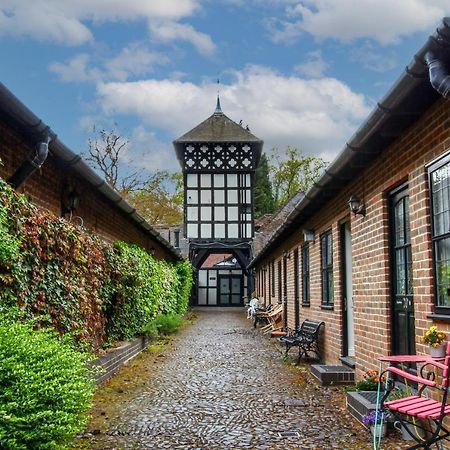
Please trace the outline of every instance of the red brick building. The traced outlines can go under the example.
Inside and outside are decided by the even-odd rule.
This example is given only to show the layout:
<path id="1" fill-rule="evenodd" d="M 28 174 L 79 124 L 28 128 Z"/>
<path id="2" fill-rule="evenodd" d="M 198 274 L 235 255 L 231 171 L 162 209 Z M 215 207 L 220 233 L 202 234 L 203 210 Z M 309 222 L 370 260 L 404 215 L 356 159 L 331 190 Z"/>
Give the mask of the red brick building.
<path id="1" fill-rule="evenodd" d="M 326 364 L 356 364 L 357 379 L 367 370 L 377 368 L 377 356 L 384 354 L 422 353 L 428 351 L 418 339 L 433 322 L 450 334 L 450 102 L 447 98 L 450 87 L 450 21 L 447 17 L 436 33 L 419 51 L 411 63 L 318 181 L 297 204 L 286 220 L 273 234 L 251 264 L 256 270 L 256 293 L 267 303 L 285 302 L 288 326 L 294 328 L 306 318 L 324 321 L 323 353 Z M 350 197 L 360 201 L 360 208 L 354 207 L 356 214 L 349 211 Z"/>
<path id="2" fill-rule="evenodd" d="M 0 158 L 3 163 L 0 167 L 0 177 L 6 180 L 20 179 L 21 183 L 18 191 L 30 198 L 37 206 L 45 208 L 60 216 L 81 224 L 110 242 L 121 240 L 137 244 L 151 252 L 158 258 L 173 261 L 181 259 L 179 251 L 175 249 L 149 224 L 112 188 L 89 167 L 80 157 L 74 153 L 59 140 L 53 131 L 16 98 L 4 85 L 0 84 Z M 45 145 L 43 145 L 43 155 L 39 154 L 39 145 L 49 139 L 48 156 L 45 157 Z M 29 171 L 35 166 L 40 157 L 44 160 L 40 169 L 27 176 Z"/>

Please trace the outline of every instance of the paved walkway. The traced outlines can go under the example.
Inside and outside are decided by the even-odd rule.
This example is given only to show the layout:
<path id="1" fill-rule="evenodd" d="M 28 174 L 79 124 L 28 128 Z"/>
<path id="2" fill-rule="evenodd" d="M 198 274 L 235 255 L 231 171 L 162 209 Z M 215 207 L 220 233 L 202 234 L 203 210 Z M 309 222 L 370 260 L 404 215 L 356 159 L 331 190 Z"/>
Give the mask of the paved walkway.
<path id="1" fill-rule="evenodd" d="M 97 405 L 88 432 L 79 441 L 78 448 L 101 449 L 271 449 L 371 449 L 367 433 L 345 411 L 342 388 L 318 388 L 306 366 L 293 367 L 283 362 L 275 345 L 251 327 L 250 321 L 246 320 L 242 311 L 227 311 L 199 311 L 193 325 L 186 327 L 161 353 L 145 352 L 100 390 L 96 400 Z"/>

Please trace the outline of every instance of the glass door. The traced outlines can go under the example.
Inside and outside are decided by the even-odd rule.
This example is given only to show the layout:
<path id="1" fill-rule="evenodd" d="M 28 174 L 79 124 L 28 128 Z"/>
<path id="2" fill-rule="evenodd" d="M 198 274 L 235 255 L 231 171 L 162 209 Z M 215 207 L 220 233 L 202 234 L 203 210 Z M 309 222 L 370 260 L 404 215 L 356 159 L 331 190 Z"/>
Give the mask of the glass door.
<path id="1" fill-rule="evenodd" d="M 390 200 L 391 222 L 391 265 L 393 286 L 392 290 L 393 316 L 392 320 L 393 348 L 393 354 L 415 354 L 415 330 L 414 307 L 412 281 L 412 265 L 409 210 L 409 199 L 407 186 L 405 186 L 392 194 Z"/>
<path id="2" fill-rule="evenodd" d="M 219 275 L 219 302 L 221 306 L 238 306 L 242 305 L 243 301 L 243 288 L 242 277 L 238 275 Z"/>

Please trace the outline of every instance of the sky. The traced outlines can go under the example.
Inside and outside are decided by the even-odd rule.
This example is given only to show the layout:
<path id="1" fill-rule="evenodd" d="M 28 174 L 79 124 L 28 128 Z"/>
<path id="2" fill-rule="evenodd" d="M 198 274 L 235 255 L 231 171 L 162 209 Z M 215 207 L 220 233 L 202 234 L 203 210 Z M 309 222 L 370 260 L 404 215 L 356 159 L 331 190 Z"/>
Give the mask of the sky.
<path id="1" fill-rule="evenodd" d="M 288 145 L 301 149 L 305 154 L 319 156 L 331 162 L 399 76 L 445 15 L 450 15 L 450 0 L 73 0 L 0 0 L 0 79 L 20 100 L 57 133 L 59 138 L 76 153 L 86 151 L 93 127 L 116 130 L 130 141 L 122 161 L 127 170 L 142 169 L 149 172 L 160 170 L 179 171 L 179 166 L 171 142 L 214 113 L 218 86 L 223 112 L 236 122 L 243 121 L 255 135 L 265 141 L 265 152 L 277 147 L 281 151 Z"/>

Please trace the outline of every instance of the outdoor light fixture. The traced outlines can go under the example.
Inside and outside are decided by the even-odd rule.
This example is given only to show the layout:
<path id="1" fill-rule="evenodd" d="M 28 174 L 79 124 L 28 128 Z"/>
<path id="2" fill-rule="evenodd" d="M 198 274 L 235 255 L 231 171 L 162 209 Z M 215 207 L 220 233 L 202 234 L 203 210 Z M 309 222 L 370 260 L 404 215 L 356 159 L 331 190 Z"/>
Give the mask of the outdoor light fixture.
<path id="1" fill-rule="evenodd" d="M 71 192 L 69 196 L 69 208 L 71 212 L 74 212 L 78 208 L 80 201 L 80 197 L 78 193 L 75 190 Z"/>
<path id="2" fill-rule="evenodd" d="M 155 255 L 156 251 L 157 250 L 153 247 L 149 249 L 149 253 L 152 255 Z"/>
<path id="3" fill-rule="evenodd" d="M 314 230 L 309 230 L 305 229 L 304 228 L 303 233 L 304 242 L 314 242 L 315 238 L 315 235 Z"/>
<path id="4" fill-rule="evenodd" d="M 365 206 L 357 196 L 352 195 L 349 200 L 348 203 L 351 212 L 353 212 L 355 216 L 359 214 L 365 217 L 366 213 L 366 208 Z"/>
<path id="5" fill-rule="evenodd" d="M 283 253 L 283 257 L 286 259 L 290 259 L 290 254 L 286 249 Z"/>
<path id="6" fill-rule="evenodd" d="M 69 194 L 65 196 L 66 200 L 63 203 L 62 213 L 63 215 L 68 214 L 73 215 L 78 208 L 80 203 L 80 196 L 77 191 L 75 189 L 71 190 Z"/>

